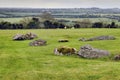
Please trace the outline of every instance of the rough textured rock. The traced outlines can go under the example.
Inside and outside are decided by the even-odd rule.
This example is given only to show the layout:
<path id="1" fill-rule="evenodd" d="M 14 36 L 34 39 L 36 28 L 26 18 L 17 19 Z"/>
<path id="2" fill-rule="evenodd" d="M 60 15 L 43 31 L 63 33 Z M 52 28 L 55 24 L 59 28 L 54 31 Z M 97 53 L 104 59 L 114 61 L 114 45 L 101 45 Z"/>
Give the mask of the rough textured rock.
<path id="1" fill-rule="evenodd" d="M 107 36 L 99 36 L 87 39 L 83 38 L 80 39 L 80 41 L 89 41 L 102 40 L 113 40 L 117 39 L 113 36 L 105 35 Z"/>
<path id="2" fill-rule="evenodd" d="M 20 34 L 18 34 L 14 36 L 13 39 L 14 40 L 25 40 L 25 36 Z"/>
<path id="3" fill-rule="evenodd" d="M 67 39 L 62 39 L 58 40 L 58 42 L 69 42 L 69 40 Z"/>
<path id="4" fill-rule="evenodd" d="M 114 58 L 114 60 L 120 60 L 120 55 L 115 55 Z"/>
<path id="5" fill-rule="evenodd" d="M 24 35 L 26 40 L 30 40 L 38 37 L 37 36 L 37 35 L 32 33 L 28 33 Z"/>
<path id="6" fill-rule="evenodd" d="M 77 52 L 78 51 L 74 48 L 63 46 L 59 47 L 54 49 L 54 54 L 57 55 L 67 55 L 76 54 Z"/>
<path id="7" fill-rule="evenodd" d="M 93 46 L 87 45 L 84 46 L 83 45 L 78 53 L 79 56 L 85 58 L 98 58 L 106 56 L 109 56 L 110 53 L 108 51 L 104 50 L 97 49 L 92 47 Z"/>
<path id="8" fill-rule="evenodd" d="M 39 40 L 35 40 L 35 41 L 29 43 L 30 46 L 42 46 L 46 45 L 47 41 L 40 39 Z"/>
<path id="9" fill-rule="evenodd" d="M 86 39 L 84 38 L 80 38 L 79 41 L 86 41 Z"/>
<path id="10" fill-rule="evenodd" d="M 30 40 L 38 37 L 37 36 L 37 35 L 32 33 L 28 33 L 24 35 L 22 34 L 18 34 L 13 37 L 13 40 Z"/>

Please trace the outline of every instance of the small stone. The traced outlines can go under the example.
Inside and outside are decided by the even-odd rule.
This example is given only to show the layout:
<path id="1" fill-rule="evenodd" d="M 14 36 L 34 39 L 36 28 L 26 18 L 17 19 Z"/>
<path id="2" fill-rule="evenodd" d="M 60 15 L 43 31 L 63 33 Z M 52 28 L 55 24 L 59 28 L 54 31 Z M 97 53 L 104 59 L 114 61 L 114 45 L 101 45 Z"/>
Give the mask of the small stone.
<path id="1" fill-rule="evenodd" d="M 34 41 L 29 43 L 30 46 L 42 46 L 46 45 L 47 41 L 46 41 L 42 39 L 38 39 L 40 40 L 36 40 Z"/>
<path id="2" fill-rule="evenodd" d="M 67 39 L 62 39 L 58 40 L 58 42 L 69 42 L 69 40 Z"/>

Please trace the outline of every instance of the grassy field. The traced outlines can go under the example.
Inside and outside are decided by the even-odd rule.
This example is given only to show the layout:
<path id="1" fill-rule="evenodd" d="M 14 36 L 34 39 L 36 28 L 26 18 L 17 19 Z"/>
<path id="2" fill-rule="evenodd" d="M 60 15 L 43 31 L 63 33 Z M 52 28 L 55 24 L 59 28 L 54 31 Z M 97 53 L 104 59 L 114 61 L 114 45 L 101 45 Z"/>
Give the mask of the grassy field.
<path id="1" fill-rule="evenodd" d="M 5 21 L 13 23 L 18 23 L 22 20 L 23 20 L 22 16 L 21 18 L 0 18 L 0 22 L 3 21 Z"/>
<path id="2" fill-rule="evenodd" d="M 119 23 L 118 20 L 111 19 L 105 18 L 57 18 L 55 19 L 61 20 L 61 19 L 73 21 L 87 21 L 85 20 L 92 22 L 92 23 L 97 22 L 102 22 L 107 23 L 116 22 L 116 24 L 120 25 L 120 21 Z M 16 23 L 17 21 L 17 23 L 21 21 L 22 19 L 23 21 L 23 17 L 19 18 L 0 18 L 0 22 L 3 21 L 7 21 L 12 23 Z"/>
<path id="3" fill-rule="evenodd" d="M 112 21 L 112 19 L 104 18 L 56 18 L 59 19 L 63 19 L 73 21 L 84 21 L 88 20 L 93 23 L 96 22 L 100 22 L 109 23 L 113 21 L 115 22 L 119 22 L 118 21 L 113 19 Z"/>
<path id="4" fill-rule="evenodd" d="M 89 44 L 96 48 L 102 49 L 110 51 L 112 55 L 120 53 L 120 29 L 63 29 L 65 30 L 58 29 L 52 30 L 46 29 L 48 30 L 40 29 L 35 30 L 33 29 L 31 30 L 0 30 L 0 80 L 120 80 L 120 75 L 119 77 L 120 71 L 120 62 L 111 60 L 111 58 L 91 59 L 86 59 L 80 58 L 76 56 L 57 56 L 53 54 L 53 51 L 55 47 L 62 46 L 68 46 L 77 48 L 79 50 L 82 45 Z M 32 47 L 28 45 L 28 43 L 34 40 L 18 41 L 13 41 L 12 38 L 15 34 L 19 33 L 23 34 L 28 32 L 32 32 L 38 35 L 40 37 L 39 38 L 47 40 L 47 44 L 46 46 L 36 47 Z M 91 37 L 95 36 L 99 36 L 100 35 L 112 35 L 116 37 L 118 39 L 114 40 L 104 41 L 100 41 L 84 42 L 78 41 L 79 38 L 84 37 L 88 38 Z M 68 39 L 71 41 L 67 43 L 58 43 L 57 41 L 62 38 Z"/>

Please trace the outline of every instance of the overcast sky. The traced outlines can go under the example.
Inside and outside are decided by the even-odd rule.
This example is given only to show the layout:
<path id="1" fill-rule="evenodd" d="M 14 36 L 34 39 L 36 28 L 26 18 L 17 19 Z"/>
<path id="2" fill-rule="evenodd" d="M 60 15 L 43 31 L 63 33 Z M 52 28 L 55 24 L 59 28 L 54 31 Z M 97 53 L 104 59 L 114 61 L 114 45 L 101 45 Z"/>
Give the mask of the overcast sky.
<path id="1" fill-rule="evenodd" d="M 0 7 L 15 7 L 30 8 L 85 8 L 92 7 L 107 8 L 120 8 L 120 0 L 0 0 Z"/>

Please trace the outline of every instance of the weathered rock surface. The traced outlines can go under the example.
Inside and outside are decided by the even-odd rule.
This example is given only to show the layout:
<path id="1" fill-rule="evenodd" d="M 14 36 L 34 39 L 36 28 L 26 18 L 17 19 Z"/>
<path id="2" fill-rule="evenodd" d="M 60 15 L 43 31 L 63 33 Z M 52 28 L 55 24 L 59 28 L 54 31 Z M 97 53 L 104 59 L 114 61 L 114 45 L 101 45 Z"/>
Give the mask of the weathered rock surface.
<path id="1" fill-rule="evenodd" d="M 81 38 L 80 41 L 89 41 L 102 40 L 113 40 L 117 39 L 113 36 L 105 35 L 107 36 L 99 36 L 87 39 L 85 38 Z"/>
<path id="2" fill-rule="evenodd" d="M 28 33 L 24 35 L 22 34 L 18 34 L 13 37 L 13 40 L 30 40 L 38 37 L 37 36 L 37 35 L 32 33 Z"/>
<path id="3" fill-rule="evenodd" d="M 25 40 L 25 36 L 21 34 L 18 34 L 14 36 L 13 39 L 14 40 Z"/>
<path id="4" fill-rule="evenodd" d="M 25 33 L 25 38 L 26 40 L 30 40 L 38 37 L 36 36 L 38 35 L 31 33 L 27 33 L 26 35 Z"/>
<path id="5" fill-rule="evenodd" d="M 98 58 L 102 57 L 109 56 L 110 53 L 108 51 L 104 50 L 97 49 L 92 47 L 93 46 L 87 45 L 84 46 L 83 45 L 78 53 L 79 56 L 85 58 Z"/>
<path id="6" fill-rule="evenodd" d="M 40 40 L 36 40 L 34 41 L 29 43 L 30 46 L 42 46 L 46 45 L 47 41 L 46 41 L 42 39 L 38 39 Z"/>

